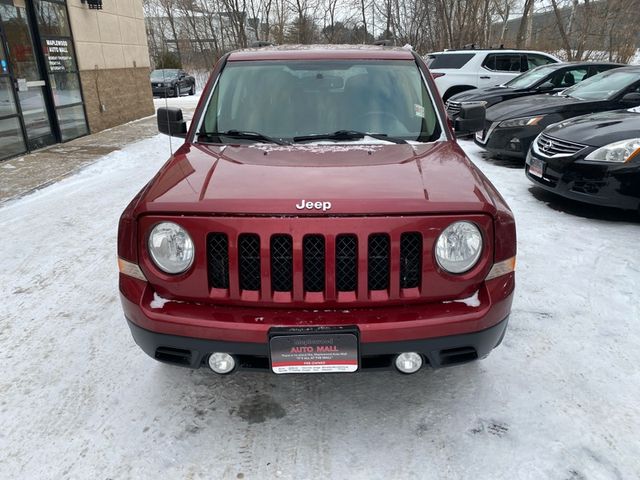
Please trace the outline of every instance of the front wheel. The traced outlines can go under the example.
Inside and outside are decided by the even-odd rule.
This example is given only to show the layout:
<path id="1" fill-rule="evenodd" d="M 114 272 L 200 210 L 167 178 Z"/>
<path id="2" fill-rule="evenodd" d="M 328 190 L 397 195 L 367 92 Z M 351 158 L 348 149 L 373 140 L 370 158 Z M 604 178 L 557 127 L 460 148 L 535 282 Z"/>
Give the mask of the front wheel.
<path id="1" fill-rule="evenodd" d="M 195 85 L 192 85 L 190 91 L 189 90 L 189 95 L 195 95 Z"/>

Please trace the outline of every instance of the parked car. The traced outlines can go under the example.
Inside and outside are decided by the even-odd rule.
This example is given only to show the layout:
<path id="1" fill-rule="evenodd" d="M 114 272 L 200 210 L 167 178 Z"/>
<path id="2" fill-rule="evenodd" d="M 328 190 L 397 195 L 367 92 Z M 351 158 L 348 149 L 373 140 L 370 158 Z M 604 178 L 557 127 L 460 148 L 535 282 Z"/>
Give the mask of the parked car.
<path id="1" fill-rule="evenodd" d="M 214 68 L 188 131 L 180 109 L 171 107 L 158 109 L 159 131 L 186 139 L 183 144 L 123 212 L 119 225 L 118 250 L 122 306 L 136 343 L 152 357 L 163 362 L 195 368 L 206 365 L 220 375 L 241 368 L 271 369 L 275 373 L 349 372 L 386 367 L 413 374 L 426 364 L 434 368 L 481 359 L 500 343 L 505 331 L 513 298 L 516 237 L 514 217 L 502 197 L 457 144 L 424 62 L 408 49 L 372 47 L 294 49 L 275 47 L 234 52 L 223 57 Z M 456 124 L 461 128 L 483 125 L 484 107 L 464 107 Z"/>
<path id="2" fill-rule="evenodd" d="M 618 68 L 626 66 L 625 64 L 602 62 L 572 62 L 543 65 L 532 69 L 500 85 L 469 90 L 452 96 L 447 102 L 447 112 L 452 120 L 456 117 L 463 102 L 482 102 L 487 108 L 503 101 L 537 94 L 559 92 L 595 75 L 614 68 Z"/>
<path id="3" fill-rule="evenodd" d="M 640 108 L 620 110 L 577 117 L 546 128 L 533 144 L 527 157 L 525 171 L 529 179 L 538 186 L 559 195 L 587 203 L 640 211 Z"/>
<path id="4" fill-rule="evenodd" d="M 594 76 L 556 95 L 537 95 L 505 101 L 487 109 L 484 129 L 475 135 L 475 141 L 493 155 L 517 158 L 524 160 L 532 142 L 547 126 L 570 118 L 586 114 L 632 107 L 640 105 L 640 66 L 613 69 Z"/>
<path id="5" fill-rule="evenodd" d="M 152 90 L 154 96 L 170 96 L 178 97 L 185 93 L 190 95 L 194 95 L 196 90 L 195 78 L 187 74 L 184 70 L 176 69 L 160 69 L 151 71 L 150 79 Z"/>
<path id="6" fill-rule="evenodd" d="M 427 64 L 442 97 L 445 102 L 454 95 L 468 90 L 503 84 L 524 72 L 541 65 L 551 64 L 560 62 L 558 58 L 542 52 L 501 49 L 494 50 L 474 49 L 463 49 L 461 50 L 451 50 L 429 54 L 426 58 Z"/>

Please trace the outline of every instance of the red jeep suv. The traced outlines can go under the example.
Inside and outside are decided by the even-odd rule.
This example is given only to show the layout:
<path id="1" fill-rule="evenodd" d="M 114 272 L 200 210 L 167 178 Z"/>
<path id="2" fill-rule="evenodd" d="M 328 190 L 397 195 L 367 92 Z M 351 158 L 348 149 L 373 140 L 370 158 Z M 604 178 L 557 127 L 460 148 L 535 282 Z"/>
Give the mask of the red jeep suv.
<path id="1" fill-rule="evenodd" d="M 374 47 L 322 47 L 304 48 L 275 47 L 234 52 L 223 57 L 215 67 L 188 129 L 178 108 L 158 109 L 158 130 L 186 141 L 126 208 L 120 220 L 118 237 L 119 285 L 124 312 L 135 341 L 147 354 L 163 362 L 195 368 L 206 365 L 221 375 L 239 368 L 271 370 L 276 373 L 353 372 L 360 369 L 393 368 L 405 373 L 463 363 L 487 356 L 504 336 L 513 297 L 516 244 L 515 218 L 501 196 L 458 146 L 430 73 L 420 57 L 409 49 Z M 463 107 L 453 128 L 467 131 L 482 128 L 485 108 L 477 104 Z"/>

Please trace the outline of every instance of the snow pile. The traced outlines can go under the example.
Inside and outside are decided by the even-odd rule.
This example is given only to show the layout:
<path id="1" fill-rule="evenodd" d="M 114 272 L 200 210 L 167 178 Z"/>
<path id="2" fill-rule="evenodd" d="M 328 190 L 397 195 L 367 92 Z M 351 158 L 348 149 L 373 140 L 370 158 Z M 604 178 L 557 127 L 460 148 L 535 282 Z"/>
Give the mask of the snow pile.
<path id="1" fill-rule="evenodd" d="M 454 300 L 452 301 L 445 301 L 442 303 L 462 303 L 469 307 L 475 308 L 479 307 L 481 303 L 479 299 L 479 293 L 477 290 L 473 295 L 467 298 Z"/>
<path id="2" fill-rule="evenodd" d="M 339 153 L 358 151 L 368 152 L 372 152 L 380 148 L 380 145 L 388 145 L 394 143 L 384 140 L 380 140 L 366 136 L 362 139 L 342 142 L 328 141 L 321 141 L 310 143 L 291 145 L 281 145 L 265 143 L 255 143 L 247 145 L 251 148 L 256 148 L 267 153 L 282 152 L 302 152 L 316 154 Z"/>
<path id="3" fill-rule="evenodd" d="M 154 298 L 150 303 L 150 307 L 153 309 L 162 309 L 166 303 L 168 303 L 172 300 L 165 299 L 161 297 L 161 296 L 154 292 Z"/>

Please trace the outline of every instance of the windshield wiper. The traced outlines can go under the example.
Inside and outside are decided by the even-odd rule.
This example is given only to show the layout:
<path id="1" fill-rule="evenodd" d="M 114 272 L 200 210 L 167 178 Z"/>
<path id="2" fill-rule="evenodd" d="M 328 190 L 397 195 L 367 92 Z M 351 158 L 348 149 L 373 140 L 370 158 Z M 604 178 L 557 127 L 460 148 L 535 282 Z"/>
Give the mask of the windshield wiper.
<path id="1" fill-rule="evenodd" d="M 332 133 L 318 134 L 292 137 L 294 142 L 300 142 L 316 140 L 338 140 L 336 141 L 346 140 L 344 141 L 362 139 L 367 136 L 380 140 L 388 141 L 393 143 L 400 144 L 407 143 L 406 140 L 388 136 L 387 134 L 377 133 L 369 133 L 351 130 L 339 130 Z"/>
<path id="2" fill-rule="evenodd" d="M 244 139 L 272 143 L 279 145 L 289 145 L 289 143 L 278 139 L 273 138 L 261 133 L 249 131 L 229 130 L 221 132 L 199 132 L 198 138 L 203 137 L 211 138 L 223 136 L 234 138 Z"/>

